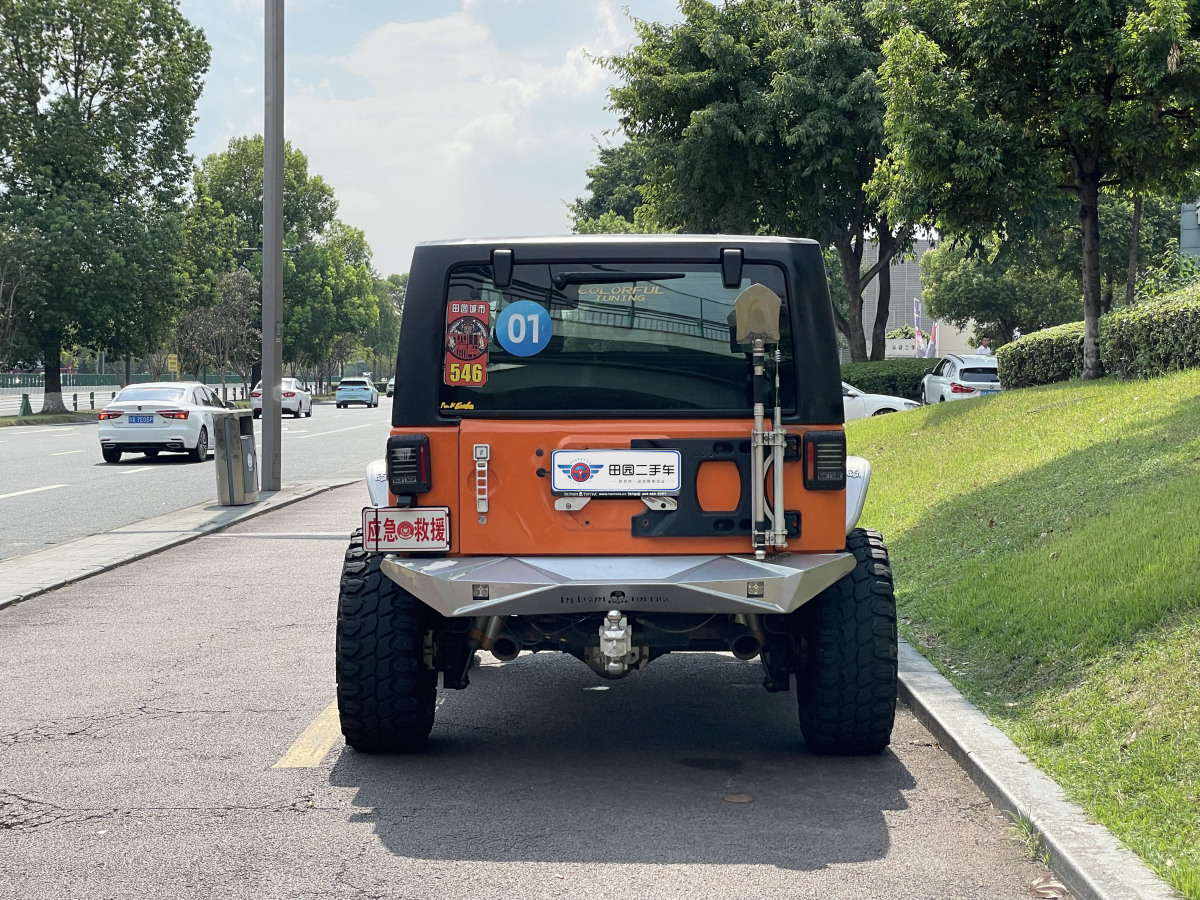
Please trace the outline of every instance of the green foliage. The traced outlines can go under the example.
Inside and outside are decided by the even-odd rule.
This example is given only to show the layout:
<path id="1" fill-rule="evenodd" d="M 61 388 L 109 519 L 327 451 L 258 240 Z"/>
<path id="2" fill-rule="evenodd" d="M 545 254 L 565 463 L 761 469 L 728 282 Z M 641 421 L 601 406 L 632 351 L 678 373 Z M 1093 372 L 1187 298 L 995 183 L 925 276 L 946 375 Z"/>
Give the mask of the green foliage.
<path id="1" fill-rule="evenodd" d="M 607 216 L 630 224 L 634 221 L 636 210 L 646 202 L 642 190 L 646 177 L 646 155 L 644 147 L 632 139 L 615 146 L 599 147 L 597 164 L 587 170 L 589 198 L 578 198 L 570 207 L 572 230 L 578 233 L 613 233 L 581 230 L 581 223 L 593 222 Z"/>
<path id="2" fill-rule="evenodd" d="M 841 371 L 843 380 L 864 392 L 897 396 L 921 402 L 921 381 L 926 372 L 936 364 L 937 360 L 920 358 L 908 359 L 895 359 L 873 362 L 843 364 Z"/>
<path id="3" fill-rule="evenodd" d="M 886 333 L 887 339 L 898 339 L 903 340 L 914 339 L 916 335 L 915 327 L 906 323 Z"/>
<path id="4" fill-rule="evenodd" d="M 377 302 L 379 314 L 377 322 L 367 330 L 363 340 L 363 346 L 371 358 L 372 371 L 381 376 L 388 375 L 394 371 L 397 353 L 399 332 L 407 290 L 408 273 L 390 275 L 385 279 L 375 279 L 373 289 Z"/>
<path id="5" fill-rule="evenodd" d="M 1195 287 L 1157 301 L 1114 311 L 1100 319 L 1100 353 L 1106 372 L 1129 378 L 1145 378 L 1158 376 L 1171 371 L 1200 366 L 1200 287 Z"/>
<path id="6" fill-rule="evenodd" d="M 256 247 L 262 239 L 263 181 L 263 161 L 264 141 L 261 135 L 231 138 L 225 151 L 207 156 L 200 164 L 195 177 L 197 192 L 217 200 L 225 214 L 233 216 L 237 223 L 237 239 L 241 247 Z M 312 240 L 333 222 L 337 212 L 337 203 L 332 187 L 319 176 L 309 174 L 307 155 L 287 142 L 284 155 L 284 232 L 286 245 L 303 244 Z"/>
<path id="7" fill-rule="evenodd" d="M 880 32 L 865 18 L 860 3 L 799 4 L 785 0 L 744 0 L 717 5 L 697 0 L 682 3 L 682 21 L 670 26 L 634 20 L 639 42 L 627 53 L 607 60 L 621 82 L 610 94 L 623 129 L 645 157 L 645 180 L 640 190 L 658 225 L 699 233 L 761 233 L 811 237 L 837 249 L 846 288 L 846 315 L 835 305 L 835 318 L 856 360 L 867 359 L 861 295 L 867 286 L 909 242 L 911 226 L 893 227 L 865 191 L 882 153 L 883 100 L 874 73 L 882 59 Z M 882 355 L 888 304 L 879 303 L 872 349 Z M 861 271 L 869 234 L 879 236 L 879 263 Z"/>
<path id="8" fill-rule="evenodd" d="M 1200 284 L 1200 264 L 1194 256 L 1180 252 L 1177 239 L 1168 243 L 1166 251 L 1155 261 L 1146 267 L 1137 280 L 1135 297 L 1138 302 L 1155 299 L 1187 287 Z"/>
<path id="9" fill-rule="evenodd" d="M 1098 0 L 1025 6 L 1017 16 L 1008 4 L 978 4 L 971 0 L 886 0 L 877 7 L 877 22 L 893 31 L 884 48 L 886 60 L 880 71 L 887 103 L 886 132 L 892 155 L 885 184 L 892 215 L 935 216 L 942 234 L 982 236 L 1008 228 L 1056 191 L 1065 190 L 1077 203 L 1081 234 L 1085 337 L 1083 374 L 1095 378 L 1101 368 L 1095 340 L 1104 280 L 1099 221 L 1101 194 L 1117 183 L 1127 192 L 1176 194 L 1192 188 L 1200 162 L 1200 144 L 1193 139 L 1200 122 L 1200 33 L 1195 30 L 1193 4 L 1142 0 L 1113 4 Z"/>
<path id="10" fill-rule="evenodd" d="M 12 227 L 40 234 L 49 250 L 34 260 L 43 289 L 24 326 L 27 341 L 37 346 L 47 371 L 47 409 L 60 405 L 59 364 L 64 351 L 79 339 L 121 355 L 148 349 L 161 340 L 181 299 L 182 281 L 177 272 L 182 229 L 179 202 L 192 162 L 186 147 L 210 51 L 202 33 L 183 18 L 174 0 L 46 0 L 0 5 L 0 219 Z"/>
<path id="11" fill-rule="evenodd" d="M 989 240 L 974 252 L 965 247 L 946 243 L 924 254 L 921 260 L 922 299 L 930 314 L 965 330 L 973 320 L 980 335 L 986 334 L 1003 342 L 1012 341 L 1014 330 L 1028 333 L 1077 318 L 1080 310 L 1080 291 L 1078 277 L 1039 267 L 1012 244 Z"/>
<path id="12" fill-rule="evenodd" d="M 1083 367 L 1083 322 L 1072 322 L 1025 335 L 1017 341 L 1007 344 L 996 351 L 999 377 L 1004 388 L 1016 388 L 1044 385 L 1080 377 Z"/>

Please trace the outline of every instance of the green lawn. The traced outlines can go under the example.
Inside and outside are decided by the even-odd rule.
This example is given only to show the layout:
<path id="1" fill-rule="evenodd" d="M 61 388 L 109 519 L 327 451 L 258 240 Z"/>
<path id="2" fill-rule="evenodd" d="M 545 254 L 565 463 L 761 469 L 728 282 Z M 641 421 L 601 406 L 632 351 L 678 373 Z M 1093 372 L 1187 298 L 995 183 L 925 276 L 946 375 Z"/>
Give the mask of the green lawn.
<path id="1" fill-rule="evenodd" d="M 848 424 L 849 452 L 869 458 L 875 468 L 863 524 L 883 531 L 892 554 L 903 633 L 1077 800 L 1186 897 L 1200 900 L 1200 370 L 1149 381 L 1074 382 L 947 404 Z"/>

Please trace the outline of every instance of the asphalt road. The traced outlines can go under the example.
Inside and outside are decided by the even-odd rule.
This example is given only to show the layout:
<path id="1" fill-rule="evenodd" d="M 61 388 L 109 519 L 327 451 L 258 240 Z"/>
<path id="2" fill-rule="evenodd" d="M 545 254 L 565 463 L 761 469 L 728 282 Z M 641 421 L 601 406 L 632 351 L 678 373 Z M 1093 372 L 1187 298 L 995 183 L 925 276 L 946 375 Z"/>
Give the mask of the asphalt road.
<path id="1" fill-rule="evenodd" d="M 362 503 L 362 487 L 354 484 L 0 611 L 0 900 L 188 898 L 651 898 L 980 898 L 1028 898 L 1030 883 L 1046 871 L 1026 857 L 999 815 L 910 713 L 901 708 L 890 750 L 875 757 L 834 759 L 810 755 L 799 738 L 793 695 L 763 692 L 759 667 L 724 654 L 672 655 L 619 682 L 603 682 L 577 661 L 554 654 L 526 655 L 504 665 L 488 656 L 465 692 L 442 692 L 431 747 L 422 755 L 368 757 L 331 738 L 297 768 L 275 768 L 325 722 L 334 697 L 333 640 L 337 583 L 344 544 Z"/>
<path id="2" fill-rule="evenodd" d="M 153 461 L 140 454 L 126 455 L 118 465 L 103 462 L 95 423 L 81 425 L 0 427 L 0 559 L 24 555 L 51 545 L 120 527 L 153 516 L 215 499 L 216 475 L 212 462 L 194 464 L 183 454 L 163 454 Z M 382 456 L 390 421 L 390 400 L 383 399 L 379 408 L 352 407 L 338 410 L 332 403 L 315 403 L 312 417 L 284 417 L 281 449 L 283 483 L 312 478 L 361 473 L 368 462 Z"/>

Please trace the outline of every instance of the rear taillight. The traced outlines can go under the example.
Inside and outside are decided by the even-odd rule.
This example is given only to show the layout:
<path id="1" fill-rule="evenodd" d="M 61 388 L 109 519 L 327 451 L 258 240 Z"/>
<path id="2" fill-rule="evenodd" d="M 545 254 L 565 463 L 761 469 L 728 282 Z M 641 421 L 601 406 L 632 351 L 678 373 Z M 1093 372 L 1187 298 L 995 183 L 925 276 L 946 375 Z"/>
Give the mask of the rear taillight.
<path id="1" fill-rule="evenodd" d="M 182 420 L 186 420 L 189 416 L 189 411 L 185 410 L 160 410 L 156 413 L 162 417 L 167 419 Z"/>
<path id="2" fill-rule="evenodd" d="M 392 493 L 398 495 L 409 495 L 428 492 L 431 488 L 431 467 L 429 441 L 428 436 L 424 434 L 395 435 L 388 438 L 386 457 L 388 483 Z"/>
<path id="3" fill-rule="evenodd" d="M 282 392 L 282 396 L 287 398 L 294 397 L 296 393 L 288 391 Z"/>
<path id="4" fill-rule="evenodd" d="M 845 433 L 841 431 L 808 431 L 804 433 L 803 455 L 805 488 L 811 490 L 840 490 L 845 488 L 846 478 L 846 446 Z"/>
<path id="5" fill-rule="evenodd" d="M 957 394 L 965 394 L 974 393 L 976 389 L 956 382 L 952 382 L 951 387 L 951 392 Z"/>
<path id="6" fill-rule="evenodd" d="M 260 392 L 258 391 L 252 391 L 250 395 L 252 398 L 256 398 L 261 396 Z"/>
<path id="7" fill-rule="evenodd" d="M 108 420 L 120 417 L 124 413 L 120 411 L 101 410 L 98 416 L 98 420 Z"/>

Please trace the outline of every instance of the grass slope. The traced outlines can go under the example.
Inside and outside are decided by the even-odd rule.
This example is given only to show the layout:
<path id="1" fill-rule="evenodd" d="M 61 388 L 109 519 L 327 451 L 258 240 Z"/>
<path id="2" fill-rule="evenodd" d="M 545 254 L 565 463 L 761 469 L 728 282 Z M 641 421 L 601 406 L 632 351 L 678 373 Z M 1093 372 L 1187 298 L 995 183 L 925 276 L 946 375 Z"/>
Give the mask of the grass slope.
<path id="1" fill-rule="evenodd" d="M 1200 370 L 1148 381 L 1072 383 L 1023 390 L 848 424 L 849 452 L 869 458 L 875 468 L 863 523 L 884 533 L 892 554 L 903 633 L 1078 801 L 1190 900 L 1200 900 Z"/>

